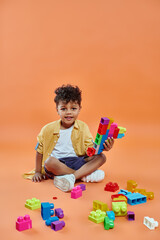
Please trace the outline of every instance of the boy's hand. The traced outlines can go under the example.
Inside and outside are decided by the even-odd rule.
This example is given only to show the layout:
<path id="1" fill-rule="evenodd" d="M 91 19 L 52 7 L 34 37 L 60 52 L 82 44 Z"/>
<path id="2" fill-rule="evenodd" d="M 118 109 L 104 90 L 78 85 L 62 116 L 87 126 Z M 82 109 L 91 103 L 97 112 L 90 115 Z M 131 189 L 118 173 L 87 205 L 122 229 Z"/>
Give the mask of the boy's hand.
<path id="1" fill-rule="evenodd" d="M 33 182 L 40 182 L 44 179 L 46 179 L 45 175 L 42 174 L 42 173 L 36 172 L 38 173 L 35 173 L 32 179 Z"/>
<path id="2" fill-rule="evenodd" d="M 112 137 L 113 138 L 108 138 L 107 141 L 106 139 L 104 145 L 103 143 L 104 149 L 104 151 L 108 151 L 113 147 L 114 143 L 114 138 Z"/>

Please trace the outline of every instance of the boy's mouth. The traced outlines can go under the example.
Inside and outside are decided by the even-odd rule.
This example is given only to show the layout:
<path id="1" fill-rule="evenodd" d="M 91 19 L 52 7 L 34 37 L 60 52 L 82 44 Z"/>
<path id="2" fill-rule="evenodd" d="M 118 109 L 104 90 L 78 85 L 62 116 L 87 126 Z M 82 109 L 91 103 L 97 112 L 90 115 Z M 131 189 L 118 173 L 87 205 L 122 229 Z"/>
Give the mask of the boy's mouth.
<path id="1" fill-rule="evenodd" d="M 67 120 L 69 121 L 74 117 L 68 117 L 70 116 L 64 118 Z"/>

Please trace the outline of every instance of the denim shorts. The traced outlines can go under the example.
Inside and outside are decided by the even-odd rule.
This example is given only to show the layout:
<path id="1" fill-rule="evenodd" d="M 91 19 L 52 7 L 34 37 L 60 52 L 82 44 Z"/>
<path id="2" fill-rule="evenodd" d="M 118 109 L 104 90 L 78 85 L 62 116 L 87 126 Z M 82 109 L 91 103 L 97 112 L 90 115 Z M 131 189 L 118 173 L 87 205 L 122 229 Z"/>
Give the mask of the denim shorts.
<path id="1" fill-rule="evenodd" d="M 85 158 L 89 156 L 83 156 L 81 157 L 69 157 L 59 158 L 58 160 L 70 168 L 74 170 L 78 170 L 80 168 L 85 164 L 86 164 Z M 46 169 L 45 164 L 44 162 L 44 169 L 47 176 L 52 179 L 54 178 L 54 174 Z"/>

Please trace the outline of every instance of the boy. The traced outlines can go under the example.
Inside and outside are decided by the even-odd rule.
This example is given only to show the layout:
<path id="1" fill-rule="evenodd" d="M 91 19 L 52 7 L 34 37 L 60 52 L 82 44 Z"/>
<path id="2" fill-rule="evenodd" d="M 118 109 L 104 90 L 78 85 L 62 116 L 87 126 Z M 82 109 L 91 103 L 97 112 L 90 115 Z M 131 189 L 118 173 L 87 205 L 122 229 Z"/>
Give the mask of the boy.
<path id="1" fill-rule="evenodd" d="M 60 120 L 50 123 L 43 127 L 40 133 L 37 138 L 38 142 L 36 148 L 37 151 L 36 156 L 36 166 L 35 173 L 32 179 L 33 182 L 38 182 L 47 177 L 54 179 L 54 185 L 61 190 L 65 192 L 71 191 L 74 186 L 76 180 L 79 179 L 86 182 L 98 182 L 104 179 L 104 172 L 101 170 L 96 170 L 105 163 L 106 159 L 105 155 L 103 153 L 90 157 L 86 156 L 86 152 L 88 148 L 93 146 L 93 139 L 88 127 L 85 123 L 77 119 L 81 109 L 81 92 L 79 88 L 71 85 L 64 85 L 55 90 L 56 95 L 54 100 L 56 104 L 57 113 L 60 117 Z M 111 149 L 114 143 L 114 139 L 112 138 L 104 142 L 104 150 L 107 151 Z M 42 174 L 42 164 L 44 161 L 44 165 L 45 175 Z"/>

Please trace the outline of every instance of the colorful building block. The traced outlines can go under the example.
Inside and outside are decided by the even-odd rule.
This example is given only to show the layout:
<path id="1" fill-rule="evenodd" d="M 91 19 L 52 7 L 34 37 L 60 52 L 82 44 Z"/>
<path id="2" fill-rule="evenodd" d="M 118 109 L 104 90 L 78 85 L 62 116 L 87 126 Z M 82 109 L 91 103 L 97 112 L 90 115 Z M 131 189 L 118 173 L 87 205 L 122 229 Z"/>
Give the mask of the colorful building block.
<path id="1" fill-rule="evenodd" d="M 141 204 L 146 202 L 147 201 L 147 197 L 139 193 L 133 193 L 128 195 L 127 196 L 128 200 L 127 201 L 128 204 L 133 205 Z"/>
<path id="2" fill-rule="evenodd" d="M 112 202 L 123 202 L 123 201 L 127 203 L 127 199 L 128 199 L 125 195 L 121 194 L 116 194 L 111 196 Z"/>
<path id="3" fill-rule="evenodd" d="M 127 219 L 130 221 L 134 221 L 135 219 L 135 213 L 131 211 L 128 211 L 127 214 Z"/>
<path id="4" fill-rule="evenodd" d="M 41 202 L 41 215 L 43 219 L 43 220 L 47 220 L 49 218 L 54 214 L 54 210 L 50 210 L 54 208 L 54 204 L 52 203 L 47 202 L 43 202 L 42 204 Z"/>
<path id="5" fill-rule="evenodd" d="M 94 200 L 93 203 L 93 211 L 95 211 L 99 209 L 102 211 L 106 211 L 104 212 L 109 211 L 108 205 L 105 203 L 101 202 L 97 200 Z"/>
<path id="6" fill-rule="evenodd" d="M 104 222 L 104 218 L 106 217 L 106 213 L 105 212 L 100 210 L 99 208 L 98 210 L 90 212 L 90 216 L 89 214 L 88 219 L 96 223 L 99 223 Z"/>
<path id="7" fill-rule="evenodd" d="M 80 188 L 81 186 L 82 191 L 85 191 L 86 189 L 86 185 L 84 184 L 79 184 Z"/>
<path id="8" fill-rule="evenodd" d="M 82 190 L 80 186 L 77 186 L 73 188 L 71 192 L 71 198 L 76 199 L 82 196 Z"/>
<path id="9" fill-rule="evenodd" d="M 152 192 L 146 192 L 146 194 L 145 194 L 147 198 L 147 200 L 153 200 L 154 198 L 154 193 Z"/>
<path id="10" fill-rule="evenodd" d="M 125 136 L 126 128 L 120 127 L 115 123 L 114 124 L 114 119 L 110 118 L 102 117 L 99 125 L 97 134 L 95 140 L 94 146 L 92 148 L 88 148 L 87 153 L 88 156 L 93 156 L 95 154 L 99 154 L 104 150 L 104 146 L 103 145 L 108 138 L 110 137 L 117 138 L 121 138 Z M 95 148 L 95 152 L 94 150 Z"/>
<path id="11" fill-rule="evenodd" d="M 144 217 L 144 219 L 143 224 L 149 228 L 150 230 L 154 230 L 157 226 L 158 228 L 158 222 L 156 221 L 152 218 L 148 217 Z"/>
<path id="12" fill-rule="evenodd" d="M 112 211 L 107 211 L 106 213 L 110 220 L 111 218 L 114 222 L 115 218 L 115 213 Z"/>
<path id="13" fill-rule="evenodd" d="M 127 214 L 127 204 L 124 200 L 123 202 L 112 202 L 112 210 L 115 214 L 115 216 L 126 216 Z"/>
<path id="14" fill-rule="evenodd" d="M 26 208 L 33 210 L 41 208 L 41 203 L 39 199 L 33 198 L 31 199 L 27 199 L 25 205 Z"/>
<path id="15" fill-rule="evenodd" d="M 51 223 L 55 221 L 59 221 L 59 218 L 56 216 L 52 217 L 51 217 L 46 220 L 45 223 L 47 226 L 51 226 Z"/>
<path id="16" fill-rule="evenodd" d="M 132 194 L 132 192 L 127 191 L 129 190 L 120 189 L 120 192 L 117 193 L 119 194 L 123 195 L 122 194 L 126 196 L 127 198 L 128 194 Z"/>
<path id="17" fill-rule="evenodd" d="M 56 222 L 52 222 L 51 225 L 51 229 L 55 230 L 53 231 L 58 231 L 62 229 L 65 225 L 65 222 L 63 221 L 54 221 Z"/>
<path id="18" fill-rule="evenodd" d="M 114 192 L 120 189 L 119 188 L 119 187 L 117 183 L 110 182 L 108 183 L 107 183 L 104 189 L 106 191 Z"/>
<path id="19" fill-rule="evenodd" d="M 64 216 L 63 210 L 61 208 L 57 208 L 56 210 L 55 208 L 55 216 L 57 216 L 59 218 L 63 218 Z"/>
<path id="20" fill-rule="evenodd" d="M 107 230 L 115 228 L 114 227 L 114 221 L 108 217 L 105 217 L 104 220 L 104 229 Z"/>
<path id="21" fill-rule="evenodd" d="M 135 190 L 138 184 L 136 184 L 138 183 L 133 180 L 128 180 L 127 183 L 127 189 L 128 191 L 133 193 Z"/>
<path id="22" fill-rule="evenodd" d="M 32 220 L 31 220 L 29 215 L 25 215 L 24 217 L 20 216 L 17 218 L 16 224 L 16 228 L 18 231 L 22 231 L 32 228 Z"/>

